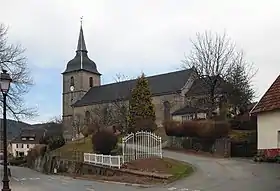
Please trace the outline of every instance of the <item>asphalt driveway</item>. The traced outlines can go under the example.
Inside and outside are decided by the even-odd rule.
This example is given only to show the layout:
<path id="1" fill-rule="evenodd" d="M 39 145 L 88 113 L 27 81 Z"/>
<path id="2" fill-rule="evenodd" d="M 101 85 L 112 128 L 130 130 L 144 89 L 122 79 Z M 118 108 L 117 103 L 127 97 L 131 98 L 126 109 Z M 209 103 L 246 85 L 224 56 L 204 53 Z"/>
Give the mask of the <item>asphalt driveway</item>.
<path id="1" fill-rule="evenodd" d="M 192 176 L 169 185 L 169 190 L 187 190 L 214 191 L 273 191 L 280 190 L 280 165 L 271 163 L 254 163 L 253 161 L 240 159 L 220 159 L 204 157 L 200 157 L 191 155 L 186 155 L 181 153 L 177 153 L 168 151 L 164 151 L 164 156 L 191 163 L 196 167 L 197 171 Z"/>

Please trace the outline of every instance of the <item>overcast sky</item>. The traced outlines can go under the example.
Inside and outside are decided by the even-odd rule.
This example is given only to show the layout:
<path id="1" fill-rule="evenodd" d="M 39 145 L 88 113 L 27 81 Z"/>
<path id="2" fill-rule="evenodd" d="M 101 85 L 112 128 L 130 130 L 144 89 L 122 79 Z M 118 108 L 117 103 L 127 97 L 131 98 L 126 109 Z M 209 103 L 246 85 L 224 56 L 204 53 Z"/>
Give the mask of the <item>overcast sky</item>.
<path id="1" fill-rule="evenodd" d="M 26 98 L 28 106 L 37 106 L 40 115 L 34 119 L 27 121 L 32 123 L 45 121 L 55 116 L 61 115 L 61 95 L 62 79 L 61 72 L 65 69 L 66 63 L 74 57 L 79 33 L 80 17 L 84 17 L 83 26 L 86 43 L 90 58 L 96 62 L 98 69 L 102 74 L 102 83 L 114 82 L 115 73 L 121 73 L 130 76 L 136 76 L 142 71 L 148 75 L 152 75 L 177 70 L 181 66 L 181 61 L 190 50 L 190 38 L 194 38 L 196 32 L 202 32 L 206 30 L 223 33 L 224 31 L 245 51 L 247 60 L 254 63 L 258 71 L 253 81 L 259 99 L 280 73 L 280 36 L 280 0 L 274 0 L 78 0 L 23 0 L 1 0 L 0 13 L 0 22 L 9 26 L 9 41 L 15 43 L 20 43 L 27 49 L 26 53 L 35 83 L 36 83 Z"/>

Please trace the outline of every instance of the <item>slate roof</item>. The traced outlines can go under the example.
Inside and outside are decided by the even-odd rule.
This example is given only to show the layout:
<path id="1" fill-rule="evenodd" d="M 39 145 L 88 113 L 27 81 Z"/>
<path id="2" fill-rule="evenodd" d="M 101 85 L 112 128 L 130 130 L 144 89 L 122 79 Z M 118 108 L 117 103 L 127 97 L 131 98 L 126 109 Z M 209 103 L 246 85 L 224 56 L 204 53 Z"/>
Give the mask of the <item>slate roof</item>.
<path id="1" fill-rule="evenodd" d="M 273 110 L 280 109 L 280 74 L 277 78 L 266 92 L 260 100 L 255 106 L 250 113 L 252 114 L 256 114 L 262 112 L 272 111 Z"/>
<path id="2" fill-rule="evenodd" d="M 31 144 L 37 144 L 39 143 L 41 138 L 43 137 L 44 133 L 45 132 L 41 129 L 35 129 L 37 130 L 31 129 L 25 129 L 21 131 L 20 135 L 16 137 L 16 138 L 11 141 L 11 143 L 19 143 L 28 144 L 26 143 Z M 29 140 L 29 138 L 34 138 L 34 140 Z M 22 138 L 26 138 L 26 140 L 22 140 Z"/>
<path id="3" fill-rule="evenodd" d="M 63 74 L 76 71 L 82 71 L 80 70 L 86 71 L 100 75 L 101 75 L 98 71 L 96 66 L 95 62 L 94 62 L 88 57 L 87 53 L 83 52 L 77 52 L 75 57 L 67 63 L 66 69 L 63 73 Z M 82 60 L 82 64 L 81 64 L 81 60 Z M 82 59 L 81 58 L 82 56 Z M 81 66 L 82 65 L 82 68 Z"/>
<path id="4" fill-rule="evenodd" d="M 11 141 L 11 143 L 15 143 L 30 144 L 39 144 L 40 142 L 41 137 L 37 136 L 33 139 L 35 140 L 30 140 L 27 138 L 26 140 L 22 140 L 22 138 L 23 137 L 19 136 L 17 137 Z"/>
<path id="5" fill-rule="evenodd" d="M 172 116 L 181 115 L 188 114 L 192 114 L 196 112 L 200 113 L 204 113 L 208 111 L 205 109 L 196 108 L 191 106 L 188 106 L 188 105 L 184 107 L 179 109 L 172 113 Z"/>
<path id="6" fill-rule="evenodd" d="M 65 70 L 62 74 L 68 73 L 70 72 L 83 70 L 86 71 L 100 75 L 101 75 L 98 71 L 95 62 L 90 59 L 87 54 L 88 52 L 86 48 L 85 40 L 84 38 L 82 26 L 81 25 L 80 32 L 77 46 L 76 55 L 73 59 L 68 62 Z"/>
<path id="7" fill-rule="evenodd" d="M 186 94 L 187 97 L 192 96 L 196 96 L 205 95 L 209 94 L 209 90 L 207 88 L 210 86 L 206 83 L 205 79 L 200 79 L 202 78 L 195 80 L 192 85 L 190 89 Z M 218 84 L 216 89 L 216 93 L 226 93 L 227 89 L 226 91 L 227 86 L 226 82 L 224 80 L 220 79 L 221 80 L 219 84 Z"/>
<path id="8" fill-rule="evenodd" d="M 82 99 L 73 104 L 74 107 L 78 107 L 95 104 L 102 103 L 108 103 L 119 99 L 124 100 L 128 99 L 131 92 L 132 88 L 134 88 L 137 80 L 130 80 L 117 83 L 113 83 L 100 86 L 93 87 L 86 93 Z M 184 86 L 191 75 L 193 70 L 191 69 L 184 70 L 178 71 L 147 77 L 150 87 L 152 95 L 155 96 L 164 95 L 181 91 Z"/>

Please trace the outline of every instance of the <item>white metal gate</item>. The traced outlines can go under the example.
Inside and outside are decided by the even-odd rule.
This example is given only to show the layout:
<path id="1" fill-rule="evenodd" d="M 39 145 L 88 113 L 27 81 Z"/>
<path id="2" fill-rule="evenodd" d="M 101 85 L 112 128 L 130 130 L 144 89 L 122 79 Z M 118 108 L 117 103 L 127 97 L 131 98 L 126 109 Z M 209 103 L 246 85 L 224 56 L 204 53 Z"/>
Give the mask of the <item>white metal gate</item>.
<path id="1" fill-rule="evenodd" d="M 128 161 L 144 158 L 149 158 L 153 156 L 156 156 L 162 158 L 162 146 L 161 137 L 153 133 L 145 131 L 140 131 L 135 133 L 131 133 L 126 136 L 122 138 L 122 142 L 123 160 L 125 162 L 130 162 Z"/>

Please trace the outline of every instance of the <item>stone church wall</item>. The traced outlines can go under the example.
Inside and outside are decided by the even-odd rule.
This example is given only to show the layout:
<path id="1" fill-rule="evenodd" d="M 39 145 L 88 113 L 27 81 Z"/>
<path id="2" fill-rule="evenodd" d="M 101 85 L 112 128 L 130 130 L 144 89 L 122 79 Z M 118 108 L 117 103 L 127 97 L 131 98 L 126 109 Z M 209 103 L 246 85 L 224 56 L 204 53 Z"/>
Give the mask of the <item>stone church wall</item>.
<path id="1" fill-rule="evenodd" d="M 175 111 L 184 106 L 184 100 L 183 96 L 182 96 L 178 94 L 171 94 L 167 95 L 157 96 L 153 97 L 153 104 L 155 105 L 156 119 L 156 123 L 159 127 L 162 126 L 162 122 L 163 122 L 165 117 L 164 114 L 164 102 L 168 102 L 170 105 L 170 109 L 169 111 L 170 115 Z"/>
<path id="2" fill-rule="evenodd" d="M 156 124 L 159 126 L 161 126 L 163 121 L 164 121 L 164 102 L 169 102 L 170 104 L 170 114 L 176 110 L 184 106 L 184 97 L 178 94 L 170 94 L 168 95 L 157 96 L 153 97 L 153 103 L 155 107 L 156 119 Z M 84 120 L 86 111 L 90 111 L 92 116 L 92 111 L 96 109 L 100 109 L 105 106 L 109 104 L 107 103 L 103 103 L 105 104 L 99 104 L 81 107 L 78 107 L 74 108 L 74 116 L 80 116 L 82 120 Z M 120 105 L 124 104 L 128 105 L 128 101 L 124 101 L 124 102 L 118 104 Z M 113 106 L 117 103 L 111 103 L 112 107 Z"/>

